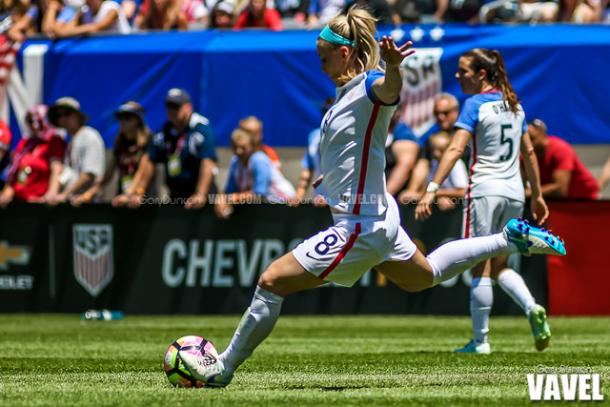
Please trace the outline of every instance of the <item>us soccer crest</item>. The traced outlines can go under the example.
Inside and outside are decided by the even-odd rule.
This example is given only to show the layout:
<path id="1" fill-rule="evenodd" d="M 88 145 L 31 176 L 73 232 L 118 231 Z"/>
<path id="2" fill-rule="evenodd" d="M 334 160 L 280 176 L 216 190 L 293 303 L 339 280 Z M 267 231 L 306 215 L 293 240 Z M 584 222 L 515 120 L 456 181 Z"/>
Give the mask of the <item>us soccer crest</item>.
<path id="1" fill-rule="evenodd" d="M 73 227 L 73 250 L 74 262 L 73 266 L 75 278 L 79 283 L 88 293 L 94 297 L 98 296 L 101 292 L 112 280 L 114 272 L 113 261 L 113 232 L 112 225 L 106 224 L 75 224 Z"/>

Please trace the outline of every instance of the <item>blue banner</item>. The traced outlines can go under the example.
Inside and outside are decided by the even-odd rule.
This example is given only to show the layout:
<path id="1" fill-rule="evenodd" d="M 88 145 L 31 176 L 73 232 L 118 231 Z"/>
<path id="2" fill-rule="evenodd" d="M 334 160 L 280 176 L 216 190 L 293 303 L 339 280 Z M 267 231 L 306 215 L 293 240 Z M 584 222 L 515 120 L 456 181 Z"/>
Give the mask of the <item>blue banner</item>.
<path id="1" fill-rule="evenodd" d="M 165 120 L 164 94 L 170 87 L 182 87 L 190 91 L 196 109 L 210 119 L 217 133 L 219 145 L 228 145 L 229 135 L 240 119 L 254 114 L 263 120 L 265 142 L 273 146 L 305 146 L 309 131 L 319 125 L 321 104 L 325 98 L 334 94 L 334 87 L 321 71 L 315 48 L 317 31 L 278 32 L 257 31 L 239 32 L 212 31 L 134 34 L 129 36 L 106 36 L 56 41 L 30 40 L 22 48 L 22 55 L 31 44 L 45 44 L 49 47 L 44 57 L 43 102 L 49 103 L 61 96 L 69 95 L 77 98 L 91 118 L 90 124 L 101 132 L 109 148 L 118 129 L 113 114 L 114 109 L 126 100 L 137 100 L 145 106 L 150 127 L 157 131 Z M 502 26 L 422 25 L 380 30 L 406 40 L 413 37 L 420 52 L 406 67 L 405 85 L 414 91 L 405 93 L 409 105 L 404 118 L 422 133 L 430 125 L 431 97 L 440 90 L 455 94 L 462 101 L 466 98 L 454 77 L 459 55 L 472 47 L 498 48 L 504 55 L 509 75 L 529 118 L 538 117 L 546 121 L 550 131 L 575 144 L 610 143 L 610 120 L 608 67 L 610 63 L 610 26 Z"/>

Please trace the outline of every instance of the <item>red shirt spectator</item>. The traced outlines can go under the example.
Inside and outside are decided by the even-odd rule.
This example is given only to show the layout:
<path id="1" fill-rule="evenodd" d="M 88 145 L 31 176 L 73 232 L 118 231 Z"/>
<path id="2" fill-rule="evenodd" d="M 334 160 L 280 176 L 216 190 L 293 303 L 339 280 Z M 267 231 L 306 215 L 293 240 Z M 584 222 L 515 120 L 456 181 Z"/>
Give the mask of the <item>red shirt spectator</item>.
<path id="1" fill-rule="evenodd" d="M 10 161 L 10 150 L 12 135 L 8 126 L 4 121 L 0 120 L 0 172 L 2 172 L 8 165 Z"/>
<path id="2" fill-rule="evenodd" d="M 278 11 L 272 8 L 266 8 L 266 0 L 250 0 L 248 7 L 240 14 L 235 25 L 235 29 L 252 28 L 265 28 L 276 31 L 282 30 L 282 26 L 281 17 Z"/>
<path id="3" fill-rule="evenodd" d="M 546 135 L 546 125 L 541 120 L 537 119 L 529 123 L 528 129 L 539 161 L 540 176 L 543 195 L 553 197 L 592 199 L 598 199 L 599 189 L 597 181 L 580 160 L 573 148 L 566 142 L 559 137 Z"/>
<path id="4" fill-rule="evenodd" d="M 51 172 L 51 162 L 56 159 L 59 163 L 63 161 L 66 147 L 65 141 L 59 136 L 54 128 L 50 127 L 46 120 L 46 106 L 38 105 L 27 111 L 26 121 L 30 129 L 30 135 L 21 139 L 16 148 L 13 155 L 13 161 L 9 171 L 7 182 L 7 187 L 12 188 L 13 194 L 11 198 L 24 201 L 32 201 L 45 195 L 48 189 Z"/>

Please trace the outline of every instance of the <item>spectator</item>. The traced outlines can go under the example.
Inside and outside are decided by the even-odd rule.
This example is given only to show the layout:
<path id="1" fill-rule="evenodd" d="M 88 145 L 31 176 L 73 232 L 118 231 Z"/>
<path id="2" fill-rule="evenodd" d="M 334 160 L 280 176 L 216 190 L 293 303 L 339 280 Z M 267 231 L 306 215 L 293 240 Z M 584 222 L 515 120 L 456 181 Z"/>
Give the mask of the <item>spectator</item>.
<path id="1" fill-rule="evenodd" d="M 564 22 L 585 23 L 583 24 L 592 23 L 598 23 L 603 21 L 605 4 L 607 2 L 600 0 L 559 0 L 558 21 Z"/>
<path id="2" fill-rule="evenodd" d="M 572 147 L 566 142 L 558 137 L 547 134 L 547 126 L 542 120 L 536 119 L 528 123 L 528 129 L 537 156 L 540 169 L 540 175 L 543 197 L 550 197 L 592 199 L 597 199 L 599 192 L 599 184 L 580 160 Z"/>
<path id="3" fill-rule="evenodd" d="M 235 27 L 236 29 L 251 28 L 264 28 L 276 31 L 282 30 L 281 16 L 276 9 L 267 7 L 266 0 L 249 0 L 249 3 L 245 10 L 239 15 Z"/>
<path id="4" fill-rule="evenodd" d="M 421 14 L 433 14 L 436 9 L 434 0 L 423 1 L 424 4 L 420 5 L 417 0 L 396 0 L 393 5 L 393 19 L 395 24 L 408 23 L 415 23 L 419 22 L 421 18 Z M 430 5 L 430 10 L 425 10 L 428 4 Z M 440 18 L 438 18 L 439 22 Z"/>
<path id="5" fill-rule="evenodd" d="M 115 206 L 127 205 L 133 207 L 141 206 L 141 198 L 147 189 L 154 172 L 154 163 L 162 163 L 165 168 L 165 178 L 172 199 L 186 199 L 185 205 L 187 209 L 201 208 L 209 201 L 208 195 L 216 192 L 214 180 L 214 175 L 217 171 L 216 164 L 215 138 L 213 130 L 207 118 L 194 111 L 189 94 L 183 89 L 173 88 L 168 91 L 166 98 L 166 107 L 168 120 L 163 127 L 162 131 L 154 135 L 153 140 L 146 154 L 142 156 L 134 179 L 138 182 L 132 182 L 125 194 L 120 195 L 112 201 Z"/>
<path id="6" fill-rule="evenodd" d="M 105 149 L 103 140 L 98 131 L 91 127 L 85 125 L 89 117 L 81 111 L 80 104 L 76 99 L 69 97 L 61 97 L 49 109 L 47 113 L 49 121 L 53 126 L 65 129 L 71 137 L 66 152 L 63 169 L 59 179 L 51 179 L 49 185 L 50 193 L 46 194 L 45 201 L 52 205 L 64 202 L 69 199 L 74 199 L 92 186 L 96 179 L 103 176 L 105 165 Z"/>
<path id="7" fill-rule="evenodd" d="M 448 176 L 442 184 L 437 192 L 437 202 L 440 210 L 447 210 L 455 208 L 455 199 L 463 198 L 469 183 L 467 170 L 463 160 L 458 160 Z M 430 168 L 426 168 L 426 184 L 431 182 L 433 174 L 435 174 L 440 160 L 443 154 L 448 147 L 452 136 L 443 130 L 430 136 L 428 143 L 430 150 Z M 418 185 L 417 193 L 421 196 L 425 193 L 425 189 L 422 185 Z"/>
<path id="8" fill-rule="evenodd" d="M 115 138 L 113 154 L 110 162 L 107 166 L 104 176 L 96 181 L 90 188 L 78 197 L 73 200 L 74 205 L 79 205 L 83 203 L 91 202 L 93 198 L 102 192 L 104 188 L 111 180 L 116 170 L 118 170 L 118 179 L 117 194 L 125 194 L 133 181 L 137 182 L 134 178 L 140 161 L 142 157 L 146 152 L 151 138 L 151 133 L 144 120 L 144 109 L 138 102 L 130 101 L 119 106 L 115 114 L 120 126 L 119 133 Z"/>
<path id="9" fill-rule="evenodd" d="M 319 148 L 321 133 L 320 126 L 309 132 L 306 152 L 301 162 L 301 172 L 295 196 L 289 203 L 292 206 L 297 206 L 303 203 L 306 194 L 311 184 L 322 175 L 320 165 L 320 157 Z M 325 206 L 326 202 L 321 194 L 315 194 L 313 201 L 314 206 Z M 334 98 L 329 98 L 325 100 L 321 113 L 323 117 L 334 102 Z"/>
<path id="10" fill-rule="evenodd" d="M 1 32 L 5 32 L 10 39 L 14 41 L 21 42 L 25 40 L 26 34 L 32 33 L 38 14 L 38 8 L 30 6 L 29 2 L 20 0 L 3 0 L 0 4 L 0 16 Z"/>
<path id="11" fill-rule="evenodd" d="M 281 166 L 279 155 L 277 153 L 273 148 L 267 145 L 263 144 L 263 125 L 262 121 L 255 116 L 249 116 L 239 121 L 239 128 L 249 133 L 252 137 L 257 151 L 263 151 L 278 168 Z"/>
<path id="12" fill-rule="evenodd" d="M 34 202 L 43 202 L 46 195 L 52 196 L 57 195 L 59 184 L 58 180 L 63 168 L 63 163 L 66 146 L 65 142 L 55 129 L 49 125 L 46 116 L 48 108 L 44 105 L 36 105 L 27 111 L 25 120 L 29 133 L 21 139 L 15 150 L 10 168 L 8 173 L 7 182 L 0 195 L 0 205 L 5 205 L 14 200 Z M 49 185 L 53 185 L 54 190 L 49 189 Z"/>
<path id="13" fill-rule="evenodd" d="M 77 20 L 83 13 L 82 9 L 78 12 L 77 16 L 67 23 L 62 25 L 55 25 L 49 28 L 54 35 L 58 37 L 70 37 L 95 33 L 118 34 L 128 34 L 131 30 L 130 26 L 126 18 L 120 5 L 116 2 L 112 0 L 86 0 L 86 4 L 89 8 L 93 17 L 93 21 L 79 25 Z"/>
<path id="14" fill-rule="evenodd" d="M 221 0 L 216 3 L 212 9 L 210 21 L 210 28 L 222 29 L 229 29 L 233 28 L 234 24 L 235 16 L 235 4 L 231 1 L 225 0 Z"/>
<path id="15" fill-rule="evenodd" d="M 390 131 L 386 140 L 386 167 L 385 172 L 387 181 L 386 186 L 387 190 L 391 195 L 396 196 L 407 187 L 407 182 L 416 163 L 420 149 L 419 143 L 417 138 L 406 124 L 398 121 L 400 116 L 401 109 L 397 109 L 390 124 Z"/>
<path id="16" fill-rule="evenodd" d="M 601 174 L 598 181 L 599 185 L 599 189 L 601 193 L 610 181 L 610 157 L 609 157 L 604 166 Z"/>
<path id="17" fill-rule="evenodd" d="M 56 37 L 56 32 L 62 32 L 67 24 L 76 25 L 79 23 L 79 19 L 83 20 L 83 13 L 81 12 L 85 5 L 84 0 L 66 0 L 65 3 L 60 0 L 48 0 L 42 23 L 42 31 L 51 38 Z M 71 23 L 74 19 L 75 21 Z"/>
<path id="18" fill-rule="evenodd" d="M 326 25 L 332 18 L 341 13 L 345 5 L 345 0 L 311 0 L 308 12 L 309 13 L 308 20 L 308 25 L 311 27 L 316 27 Z"/>
<path id="19" fill-rule="evenodd" d="M 346 14 L 349 9 L 354 6 L 365 7 L 377 20 L 377 24 L 385 25 L 389 25 L 394 23 L 393 16 L 393 12 L 387 0 L 347 0 L 343 8 L 343 13 Z"/>
<path id="20" fill-rule="evenodd" d="M 186 30 L 188 27 L 188 23 L 186 15 L 181 9 L 181 0 L 143 0 L 138 14 L 134 22 L 135 28 L 147 30 L 164 30 L 166 31 L 174 29 Z"/>
<path id="21" fill-rule="evenodd" d="M 292 18 L 296 22 L 301 24 L 305 22 L 308 10 L 310 6 L 310 0 L 275 0 L 276 8 L 281 15 L 285 19 Z"/>
<path id="22" fill-rule="evenodd" d="M 12 136 L 10 129 L 4 121 L 0 119 L 0 173 L 1 175 L 10 163 L 10 151 Z M 4 180 L 0 178 L 0 187 L 4 186 Z"/>
<path id="23" fill-rule="evenodd" d="M 427 134 L 434 134 L 442 131 L 452 136 L 454 132 L 454 125 L 457 120 L 459 113 L 459 103 L 456 97 L 448 93 L 441 93 L 435 99 L 433 107 L 433 112 L 435 119 L 435 123 Z M 406 190 L 399 195 L 399 202 L 404 203 L 415 201 L 421 196 L 421 190 L 426 184 L 427 177 L 430 172 L 430 167 L 432 158 L 430 145 L 426 142 L 423 153 L 417 161 L 414 168 Z M 426 138 L 425 134 L 422 138 Z"/>
<path id="24" fill-rule="evenodd" d="M 484 0 L 439 0 L 437 12 L 435 12 L 435 16 L 439 16 L 442 11 L 445 11 L 442 15 L 442 22 L 465 22 L 474 23 L 478 22 L 479 14 L 480 10 L 484 3 Z"/>
<path id="25" fill-rule="evenodd" d="M 283 176 L 267 156 L 261 151 L 257 151 L 251 134 L 238 128 L 232 134 L 232 147 L 234 155 L 230 164 L 228 177 L 224 193 L 216 203 L 215 209 L 218 216 L 222 218 L 228 218 L 233 211 L 233 205 L 250 201 L 256 198 L 260 198 L 270 203 L 285 203 L 296 195 L 293 187 Z"/>

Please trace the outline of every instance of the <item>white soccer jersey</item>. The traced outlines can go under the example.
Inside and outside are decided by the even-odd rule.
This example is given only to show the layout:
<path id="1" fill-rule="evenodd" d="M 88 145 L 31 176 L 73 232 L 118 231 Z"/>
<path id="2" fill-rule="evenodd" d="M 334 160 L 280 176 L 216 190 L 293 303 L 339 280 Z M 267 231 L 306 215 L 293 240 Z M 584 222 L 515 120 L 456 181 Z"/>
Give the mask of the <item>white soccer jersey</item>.
<path id="1" fill-rule="evenodd" d="M 524 112 L 520 105 L 516 114 L 509 110 L 503 99 L 502 93 L 498 91 L 489 93 L 478 94 L 467 99 L 454 127 L 465 129 L 473 135 L 470 144 L 471 149 L 470 172 L 471 183 L 467 193 L 467 197 L 501 196 L 518 200 L 524 201 L 524 190 L 520 170 L 519 156 L 522 136 L 527 130 Z"/>
<path id="2" fill-rule="evenodd" d="M 387 137 L 389 124 L 396 105 L 385 105 L 378 101 L 371 88 L 373 82 L 384 74 L 378 71 L 370 71 L 359 75 L 343 86 L 336 89 L 336 101 L 323 118 L 321 127 L 322 133 L 320 142 L 321 170 L 324 176 L 321 187 L 318 191 L 335 210 L 356 215 L 380 216 L 384 214 L 387 208 L 385 170 L 385 142 Z"/>

